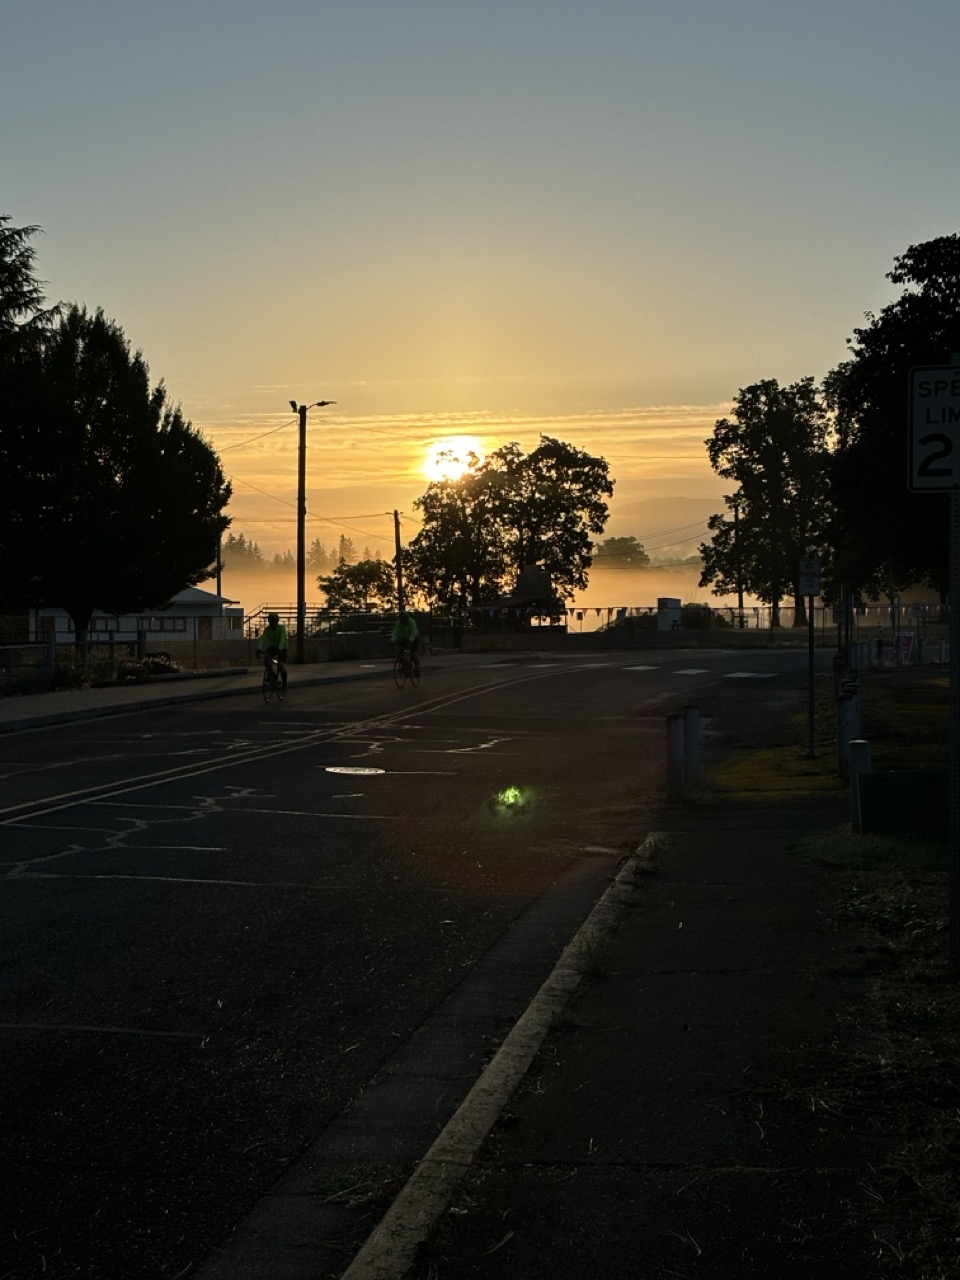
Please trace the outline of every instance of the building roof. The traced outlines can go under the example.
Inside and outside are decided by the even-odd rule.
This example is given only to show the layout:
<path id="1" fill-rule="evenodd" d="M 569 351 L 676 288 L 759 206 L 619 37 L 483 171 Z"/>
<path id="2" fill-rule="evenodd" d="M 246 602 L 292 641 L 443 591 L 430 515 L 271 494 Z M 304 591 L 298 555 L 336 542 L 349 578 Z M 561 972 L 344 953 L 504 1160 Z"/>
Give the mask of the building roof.
<path id="1" fill-rule="evenodd" d="M 215 592 L 206 591 L 196 586 L 189 586 L 174 595 L 171 599 L 170 605 L 183 604 L 198 605 L 231 604 L 236 602 Z"/>

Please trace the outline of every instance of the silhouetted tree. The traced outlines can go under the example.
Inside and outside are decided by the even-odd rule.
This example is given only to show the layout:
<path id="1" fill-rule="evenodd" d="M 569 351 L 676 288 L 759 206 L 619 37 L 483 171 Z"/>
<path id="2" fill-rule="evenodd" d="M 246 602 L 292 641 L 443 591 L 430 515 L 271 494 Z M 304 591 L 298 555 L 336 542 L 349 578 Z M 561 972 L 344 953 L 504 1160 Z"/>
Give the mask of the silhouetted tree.
<path id="1" fill-rule="evenodd" d="M 46 309 L 42 283 L 36 278 L 34 270 L 35 251 L 30 242 L 41 231 L 38 226 L 15 227 L 9 214 L 0 214 L 0 357 L 7 356 L 26 345 L 33 348 L 59 313 L 59 306 Z"/>
<path id="2" fill-rule="evenodd" d="M 251 539 L 247 539 L 242 531 L 236 536 L 231 532 L 222 544 L 222 558 L 225 565 L 235 569 L 262 569 L 267 565 L 259 544 Z"/>
<path id="3" fill-rule="evenodd" d="M 384 560 L 362 560 L 355 564 L 340 563 L 331 574 L 322 576 L 317 580 L 325 595 L 327 607 L 333 611 L 350 612 L 386 611 L 394 607 L 396 600 L 396 579 L 394 566 Z"/>
<path id="4" fill-rule="evenodd" d="M 643 546 L 634 535 L 623 537 L 611 537 L 603 540 L 593 548 L 593 562 L 595 568 L 634 568 L 648 566 L 651 561 Z"/>
<path id="5" fill-rule="evenodd" d="M 431 482 L 426 491 L 414 504 L 421 514 L 421 527 L 404 552 L 403 563 L 406 579 L 432 604 L 446 612 L 459 612 L 461 604 L 477 605 L 500 592 L 506 566 L 501 531 L 494 518 L 492 497 L 484 475 L 468 472 L 456 480 L 444 479 Z"/>
<path id="6" fill-rule="evenodd" d="M 132 353 L 122 330 L 103 316 L 73 305 L 40 342 L 35 362 L 22 376 L 32 395 L 6 401 L 0 432 L 0 511 L 2 515 L 0 573 L 20 602 L 64 607 L 82 637 L 95 609 L 118 614 L 160 607 L 179 591 L 206 578 L 228 518 L 222 514 L 231 493 L 215 453 L 169 401 L 162 383 L 151 390 L 147 365 L 139 352 Z"/>
<path id="7" fill-rule="evenodd" d="M 341 535 L 339 539 L 337 557 L 337 564 L 354 564 L 358 559 L 355 545 L 353 541 L 349 536 Z"/>
<path id="8" fill-rule="evenodd" d="M 288 573 L 296 570 L 297 562 L 294 553 L 289 549 L 283 553 L 276 553 L 273 557 L 269 567 L 272 571 Z"/>
<path id="9" fill-rule="evenodd" d="M 541 435 L 538 447 L 526 455 L 517 443 L 506 444 L 481 460 L 474 458 L 472 467 L 456 480 L 435 480 L 415 504 L 422 514 L 421 529 L 411 542 L 405 559 L 410 576 L 428 600 L 445 609 L 455 609 L 460 602 L 476 605 L 514 584 L 525 565 L 542 564 L 550 574 L 554 590 L 561 596 L 585 586 L 591 561 L 592 535 L 601 534 L 607 518 L 606 498 L 614 491 L 606 461 L 554 438 Z"/>
<path id="10" fill-rule="evenodd" d="M 885 307 L 849 338 L 850 358 L 830 373 L 824 383 L 828 402 L 836 413 L 839 444 L 833 471 L 834 518 L 830 537 L 836 549 L 837 576 L 877 597 L 915 581 L 925 581 L 945 593 L 949 575 L 947 494 L 909 492 L 907 444 L 909 369 L 919 365 L 949 365 L 954 354 L 960 351 L 960 235 L 952 234 L 914 245 L 896 259 L 887 279 L 906 288 L 900 298 Z"/>
<path id="11" fill-rule="evenodd" d="M 795 601 L 795 625 L 805 624 L 805 602 L 798 590 L 797 578 L 800 559 L 825 544 L 829 513 L 828 483 L 830 424 L 812 377 L 781 388 L 776 380 L 765 380 L 740 390 L 735 398 L 732 418 L 717 420 L 712 437 L 705 442 L 713 469 L 722 477 L 736 481 L 738 488 L 724 500 L 740 514 L 736 522 L 716 513 L 707 524 L 714 537 L 700 548 L 704 566 L 699 585 L 713 584 L 713 594 L 728 594 L 738 584 L 773 607 L 775 624 L 782 598 L 791 594 Z"/>
<path id="12" fill-rule="evenodd" d="M 33 416 L 43 387 L 39 356 L 41 342 L 59 311 L 58 307 L 46 308 L 42 283 L 35 276 L 35 251 L 30 241 L 41 231 L 37 226 L 15 227 L 9 214 L 0 216 L 0 458 L 4 447 L 4 440 L 11 443 Z M 26 602 L 18 588 L 22 574 L 9 571 L 0 578 L 0 609 L 15 609 Z M 0 511 L 0 566 L 12 560 L 11 535 L 7 514 Z"/>

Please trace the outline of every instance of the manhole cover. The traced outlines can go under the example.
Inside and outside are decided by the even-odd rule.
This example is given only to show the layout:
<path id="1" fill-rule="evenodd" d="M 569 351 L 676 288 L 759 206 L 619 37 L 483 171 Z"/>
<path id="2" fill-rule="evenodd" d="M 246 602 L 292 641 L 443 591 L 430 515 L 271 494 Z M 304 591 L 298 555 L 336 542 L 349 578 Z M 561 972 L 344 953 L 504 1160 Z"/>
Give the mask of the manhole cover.
<path id="1" fill-rule="evenodd" d="M 337 774 L 360 775 L 377 775 L 386 773 L 384 769 L 372 767 L 348 766 L 326 766 L 325 771 Z"/>

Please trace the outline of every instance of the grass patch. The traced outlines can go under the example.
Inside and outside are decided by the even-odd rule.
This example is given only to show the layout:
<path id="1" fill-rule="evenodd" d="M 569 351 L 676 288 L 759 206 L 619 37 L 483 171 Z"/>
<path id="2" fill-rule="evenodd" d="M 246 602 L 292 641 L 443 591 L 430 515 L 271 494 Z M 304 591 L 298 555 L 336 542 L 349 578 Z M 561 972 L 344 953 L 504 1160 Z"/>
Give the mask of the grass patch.
<path id="1" fill-rule="evenodd" d="M 837 916 L 861 936 L 858 952 L 867 981 L 867 1004 L 844 1038 L 849 1048 L 814 1087 L 817 1102 L 832 1113 L 870 1122 L 884 1134 L 888 1155 L 883 1167 L 873 1170 L 868 1183 L 875 1206 L 877 1240 L 888 1246 L 877 1253 L 877 1275 L 937 1280 L 955 1275 L 960 1247 L 960 978 L 948 967 L 947 839 L 924 839 L 901 835 L 860 835 L 846 826 L 801 836 L 790 848 L 796 857 L 821 866 L 836 879 Z M 949 682 L 943 675 L 914 668 L 864 674 L 860 681 L 861 735 L 870 742 L 872 767 L 877 770 L 935 768 L 948 764 Z M 836 718 L 832 682 L 820 682 L 817 691 L 818 747 L 836 770 Z M 802 794 L 796 761 L 781 755 L 784 786 Z M 773 767 L 761 761 L 762 773 Z"/>
<path id="2" fill-rule="evenodd" d="M 897 835 L 861 835 L 845 827 L 833 831 L 819 832 L 799 838 L 789 850 L 803 860 L 833 867 L 865 871 L 898 869 L 920 871 L 947 872 L 947 842 L 933 839 L 918 839 Z"/>

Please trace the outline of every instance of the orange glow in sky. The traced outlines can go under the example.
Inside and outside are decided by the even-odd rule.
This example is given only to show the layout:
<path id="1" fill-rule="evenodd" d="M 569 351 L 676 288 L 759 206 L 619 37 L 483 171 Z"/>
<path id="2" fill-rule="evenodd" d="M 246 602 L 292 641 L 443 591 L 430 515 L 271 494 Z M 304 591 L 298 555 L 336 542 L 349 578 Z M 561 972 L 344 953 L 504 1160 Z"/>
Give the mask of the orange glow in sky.
<path id="1" fill-rule="evenodd" d="M 414 537 L 417 500 L 431 478 L 457 473 L 436 455 L 480 443 L 485 453 L 514 441 L 529 452 L 544 433 L 606 459 L 616 485 L 606 532 L 669 547 L 674 530 L 720 509 L 729 486 L 711 471 L 704 442 L 739 390 L 761 379 L 821 378 L 846 357 L 851 331 L 897 294 L 884 275 L 910 245 L 957 231 L 960 173 L 930 158 L 951 153 L 960 101 L 954 56 L 960 17 L 950 0 L 837 1 L 685 0 L 683 4 L 416 0 L 258 5 L 226 0 L 125 6 L 94 0 L 54 6 L 6 5 L 0 53 L 0 118 L 19 120 L 30 102 L 29 126 L 0 130 L 3 206 L 17 226 L 38 224 L 37 271 L 49 301 L 77 301 L 117 322 L 190 421 L 218 451 L 233 485 L 232 526 L 272 556 L 295 546 L 299 433 L 288 403 L 337 402 L 308 414 L 307 537 L 390 550 L 396 509 Z"/>

